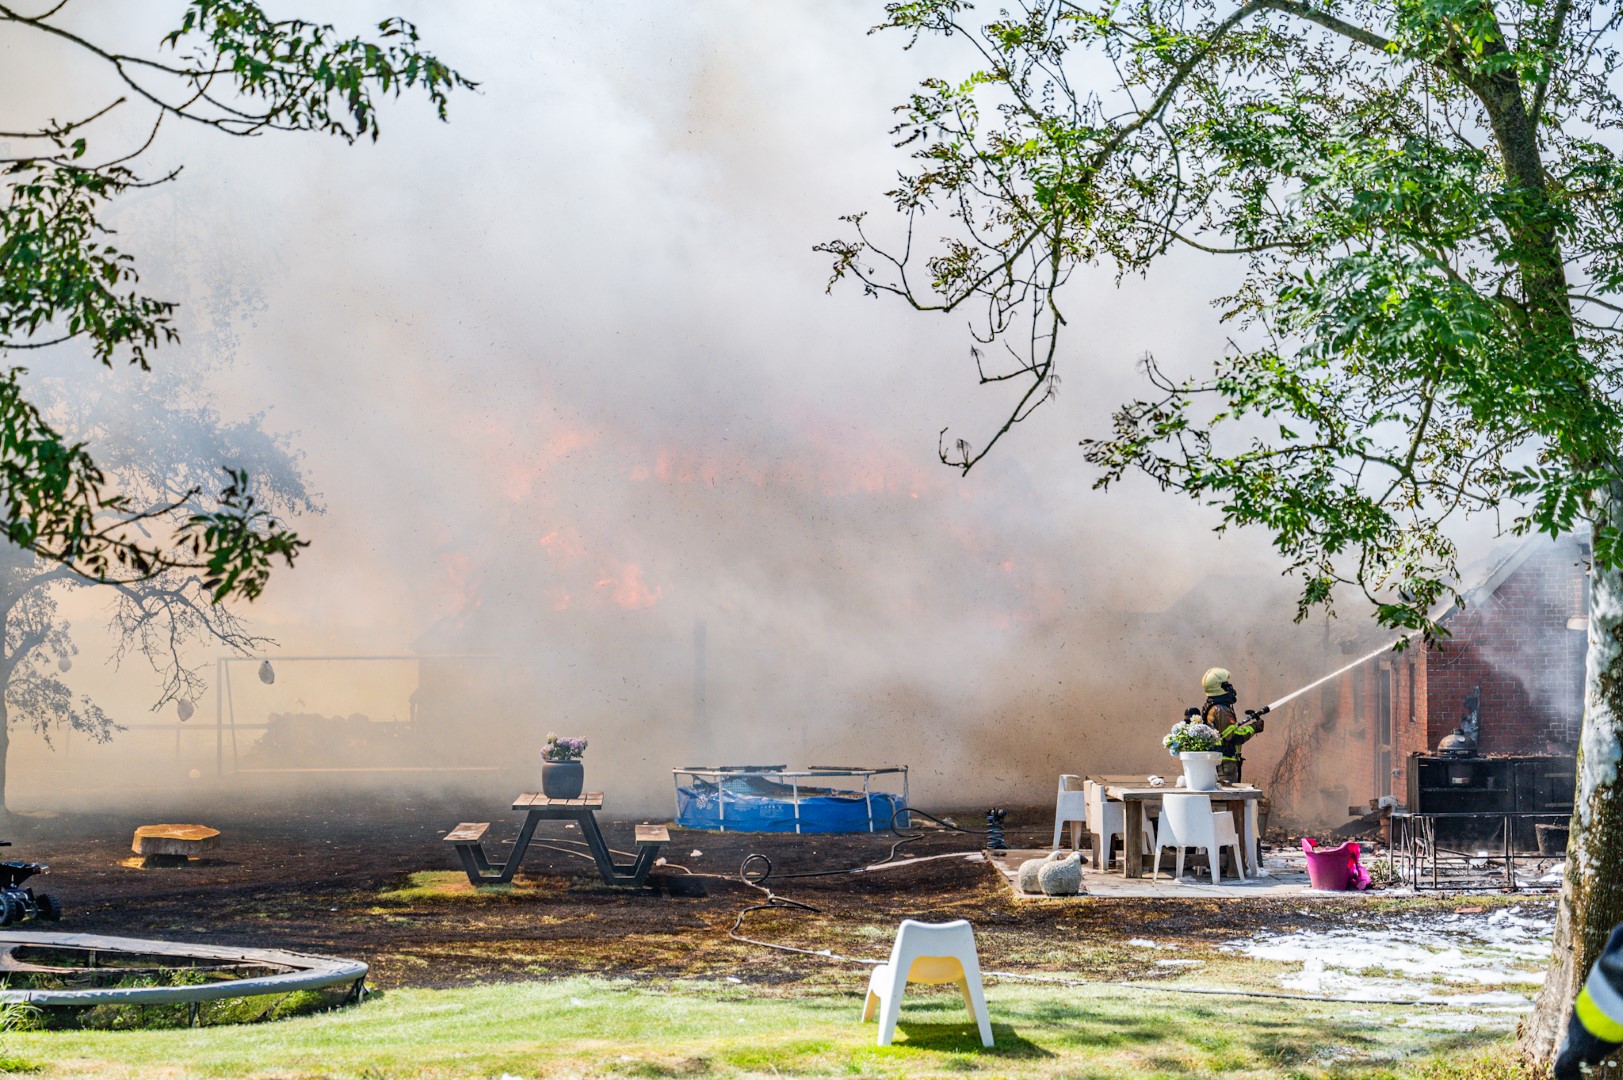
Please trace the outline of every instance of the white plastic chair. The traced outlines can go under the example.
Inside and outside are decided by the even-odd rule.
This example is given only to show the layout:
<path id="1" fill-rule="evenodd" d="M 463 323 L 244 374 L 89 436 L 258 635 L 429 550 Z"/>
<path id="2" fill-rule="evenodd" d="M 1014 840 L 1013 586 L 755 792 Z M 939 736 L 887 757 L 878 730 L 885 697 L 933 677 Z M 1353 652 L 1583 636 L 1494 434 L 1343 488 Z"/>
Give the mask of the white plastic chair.
<path id="1" fill-rule="evenodd" d="M 1119 836 L 1125 838 L 1125 803 L 1107 798 L 1104 787 L 1086 779 L 1084 785 L 1086 813 L 1090 830 L 1100 836 L 1100 845 L 1094 852 L 1093 865 L 1095 869 L 1105 869 L 1110 864 L 1114 838 Z M 1147 808 L 1142 810 L 1143 854 L 1150 854 L 1150 839 L 1154 834 Z"/>
<path id="2" fill-rule="evenodd" d="M 1222 847 L 1232 849 L 1236 869 L 1241 879 L 1245 878 L 1244 865 L 1241 859 L 1240 843 L 1231 814 L 1226 811 L 1217 812 L 1213 810 L 1210 796 L 1205 794 L 1169 792 L 1163 798 L 1163 805 L 1156 833 L 1152 879 L 1157 881 L 1163 848 L 1170 846 L 1176 848 L 1175 879 L 1183 878 L 1184 848 L 1189 847 L 1205 850 L 1214 885 L 1220 884 L 1220 859 Z"/>
<path id="3" fill-rule="evenodd" d="M 973 929 L 967 919 L 935 924 L 905 919 L 900 925 L 888 963 L 876 967 L 871 975 L 862 1016 L 864 1023 L 879 1015 L 878 1046 L 891 1045 L 905 987 L 910 982 L 929 984 L 957 983 L 966 1004 L 976 1020 L 983 1047 L 992 1047 L 994 1042 L 982 984 Z"/>
<path id="4" fill-rule="evenodd" d="M 1087 822 L 1087 800 L 1081 777 L 1073 774 L 1062 774 L 1059 778 L 1054 833 L 1052 849 L 1058 850 L 1064 825 L 1070 823 L 1071 847 L 1076 850 L 1081 849 L 1081 837 Z"/>

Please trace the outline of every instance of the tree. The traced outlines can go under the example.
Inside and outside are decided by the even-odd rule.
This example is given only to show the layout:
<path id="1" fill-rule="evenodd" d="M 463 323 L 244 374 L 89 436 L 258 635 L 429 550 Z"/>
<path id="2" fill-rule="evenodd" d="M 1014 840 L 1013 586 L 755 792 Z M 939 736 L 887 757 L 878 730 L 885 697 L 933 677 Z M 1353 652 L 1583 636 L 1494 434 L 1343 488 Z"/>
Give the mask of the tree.
<path id="1" fill-rule="evenodd" d="M 64 591 L 90 588 L 109 597 L 109 626 L 119 644 L 111 660 L 143 659 L 159 674 L 160 686 L 155 709 L 171 701 L 193 703 L 204 690 L 198 670 L 186 660 L 189 645 L 209 641 L 246 655 L 272 642 L 252 632 L 227 601 L 216 601 L 198 570 L 173 566 L 131 579 L 92 579 L 16 545 L 0 544 L 0 813 L 6 813 L 6 762 L 12 726 L 30 728 L 48 741 L 62 727 L 105 742 L 118 727 L 90 698 L 75 696 L 60 675 L 77 653 L 68 624 L 58 618 L 58 599 Z M 65 375 L 33 382 L 31 393 L 55 428 L 74 441 L 92 446 L 109 480 L 136 506 L 178 506 L 180 514 L 207 514 L 219 507 L 201 493 L 217 461 L 254 478 L 254 503 L 283 520 L 322 510 L 318 499 L 307 489 L 298 452 L 264 430 L 263 414 L 230 423 L 221 417 L 203 390 L 209 366 L 223 360 L 212 354 L 207 362 L 169 364 L 131 387 L 114 373 Z"/>
<path id="2" fill-rule="evenodd" d="M 900 109 L 896 134 L 914 161 L 890 195 L 906 223 L 898 240 L 877 244 L 863 215 L 849 217 L 854 233 L 819 247 L 834 257 L 831 286 L 846 277 L 926 312 L 971 313 L 979 380 L 1014 392 L 1005 418 L 981 448 L 942 435 L 941 460 L 966 471 L 1056 391 L 1065 338 L 1065 286 L 1077 269 L 1109 261 L 1118 275 L 1143 272 L 1178 249 L 1228 258 L 1238 284 L 1216 302 L 1233 335 L 1208 378 L 1175 379 L 1146 356 L 1154 397 L 1119 408 L 1110 437 L 1083 442 L 1104 487 L 1135 471 L 1218 508 L 1224 526 L 1261 525 L 1301 582 L 1299 616 L 1350 589 L 1365 597 L 1378 621 L 1436 644 L 1445 633 L 1431 617 L 1457 590 L 1456 550 L 1446 531 L 1455 517 L 1486 512 L 1510 532 L 1591 530 L 1591 622 L 1579 784 L 1550 974 L 1521 1042 L 1533 1060 L 1549 1061 L 1584 973 L 1623 914 L 1623 791 L 1618 773 L 1623 716 L 1623 416 L 1618 339 L 1623 303 L 1623 171 L 1614 152 L 1623 106 L 1616 93 L 1618 9 L 1570 0 L 1325 0 L 1022 2 L 983 23 L 968 20 L 963 0 L 889 3 L 883 28 L 965 42 L 973 67 L 959 77 L 927 79 Z M 924 220 L 943 220 L 938 241 L 923 235 Z"/>
<path id="3" fill-rule="evenodd" d="M 319 132 L 350 141 L 379 135 L 375 97 L 415 89 L 426 95 L 443 121 L 450 91 L 475 85 L 419 46 L 416 27 L 397 17 L 379 23 L 377 40 L 340 35 L 332 26 L 296 19 L 272 20 L 254 0 L 188 0 L 176 28 L 148 53 L 127 53 L 77 32 L 63 14 L 73 0 L 58 0 L 36 15 L 0 2 L 0 32 L 18 35 L 26 48 L 53 41 L 99 63 L 113 86 L 106 103 L 77 119 L 49 121 L 0 134 L 25 148 L 15 157 L 0 158 L 5 193 L 0 205 L 0 353 L 81 344 L 104 366 L 127 362 L 147 371 L 149 351 L 176 341 L 175 303 L 143 292 L 133 255 L 117 247 L 106 220 L 111 202 L 133 190 L 175 180 L 178 168 L 145 178 L 135 167 L 156 142 L 164 123 L 197 125 L 227 136 L 250 137 L 269 132 Z M 85 445 L 68 440 L 26 393 L 21 368 L 0 372 L 0 496 L 10 543 L 90 579 L 131 581 L 178 571 L 196 572 L 215 599 L 258 596 L 276 558 L 290 566 L 305 543 L 253 497 L 250 477 L 233 470 L 206 508 L 193 498 L 217 482 L 159 504 L 145 504 L 119 489 Z M 145 138 L 135 145 L 94 153 L 90 137 L 110 115 L 140 111 Z"/>

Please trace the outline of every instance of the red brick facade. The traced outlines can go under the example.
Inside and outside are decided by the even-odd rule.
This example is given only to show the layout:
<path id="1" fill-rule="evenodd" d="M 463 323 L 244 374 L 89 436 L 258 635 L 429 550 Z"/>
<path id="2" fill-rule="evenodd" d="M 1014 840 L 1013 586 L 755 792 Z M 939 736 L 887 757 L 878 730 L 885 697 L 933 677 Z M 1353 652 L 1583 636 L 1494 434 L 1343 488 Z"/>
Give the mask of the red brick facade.
<path id="1" fill-rule="evenodd" d="M 1570 537 L 1555 542 L 1540 538 L 1524 544 L 1443 621 L 1453 636 L 1438 650 L 1416 644 L 1401 652 L 1384 652 L 1283 707 L 1264 735 L 1248 746 L 1246 776 L 1269 786 L 1276 820 L 1301 825 L 1344 821 L 1348 810 L 1381 795 L 1405 796 L 1410 755 L 1431 750 L 1462 721 L 1467 697 L 1480 687 L 1480 747 L 1485 754 L 1571 753 L 1581 720 L 1587 617 L 1587 545 Z"/>
<path id="2" fill-rule="evenodd" d="M 1428 715 L 1431 744 L 1450 732 L 1460 719 L 1462 701 L 1477 687 L 1481 688 L 1481 750 L 1486 753 L 1541 753 L 1549 743 L 1575 744 L 1582 715 L 1582 677 L 1586 648 L 1587 592 L 1583 551 L 1573 542 L 1557 545 L 1541 545 L 1492 592 L 1448 621 L 1454 639 L 1428 661 Z"/>

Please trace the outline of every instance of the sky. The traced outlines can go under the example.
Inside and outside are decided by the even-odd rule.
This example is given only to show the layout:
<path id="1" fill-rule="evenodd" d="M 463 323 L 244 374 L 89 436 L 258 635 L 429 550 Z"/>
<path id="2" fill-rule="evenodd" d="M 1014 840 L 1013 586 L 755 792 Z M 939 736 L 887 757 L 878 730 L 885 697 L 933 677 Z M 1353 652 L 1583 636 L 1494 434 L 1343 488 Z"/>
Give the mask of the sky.
<path id="1" fill-rule="evenodd" d="M 413 19 L 431 48 L 481 86 L 453 96 L 447 125 L 414 98 L 386 102 L 376 145 L 284 134 L 245 140 L 170 124 L 144 167 L 184 163 L 182 177 L 121 209 L 121 242 L 145 259 L 148 285 L 186 300 L 174 363 L 207 363 L 209 392 L 226 417 L 254 416 L 294 446 L 326 512 L 295 523 L 313 546 L 246 611 L 278 656 L 394 656 L 417 650 L 499 652 L 546 681 L 532 726 L 597 737 L 606 759 L 638 759 L 637 784 L 697 755 L 757 752 L 797 763 L 822 751 L 914 758 L 936 792 L 1050 786 L 1050 772 L 1145 766 L 1208 665 L 1250 666 L 1259 703 L 1305 673 L 1265 657 L 1235 658 L 1249 633 L 1290 623 L 1293 591 L 1262 535 L 1214 535 L 1215 513 L 1135 478 L 1104 494 L 1077 441 L 1107 432 L 1111 407 L 1146 391 L 1136 361 L 1149 351 L 1174 371 L 1200 371 L 1227 338 L 1211 306 L 1237 268 L 1201 257 L 1171 257 L 1149 277 L 1117 283 L 1108 265 L 1079 272 L 1070 288 L 1061 393 L 966 477 L 936 462 L 938 431 L 981 441 L 1008 400 L 976 385 L 965 325 L 827 285 L 828 263 L 812 246 L 845 233 L 840 215 L 866 210 L 881 230 L 895 227 L 884 194 L 906 159 L 890 140 L 891 110 L 924 75 L 967 68 L 959 46 L 866 32 L 883 14 L 877 2 L 713 0 L 702 5 L 346 3 L 301 11 L 358 31 L 390 13 Z M 236 668 L 243 715 L 289 710 L 404 718 L 412 684 L 406 670 L 298 662 L 262 693 Z M 56 116 L 106 90 L 97 73 L 64 53 L 0 38 L 0 99 Z M 93 596 L 67 601 L 83 651 L 72 678 L 125 722 L 152 722 L 153 684 L 137 664 L 110 669 Z M 1132 640 L 1132 613 L 1161 612 L 1212 577 L 1230 584 L 1223 633 L 1146 650 Z M 76 25 L 135 43 L 156 38 L 163 14 L 86 4 Z M 133 731 L 110 748 L 27 758 L 49 779 L 174 737 Z M 203 700 L 196 724 L 164 769 L 210 766 L 214 702 Z M 708 730 L 691 732 L 695 628 L 704 625 Z M 977 780 L 990 742 L 1007 762 L 995 783 Z M 190 329 L 225 323 L 236 344 Z"/>

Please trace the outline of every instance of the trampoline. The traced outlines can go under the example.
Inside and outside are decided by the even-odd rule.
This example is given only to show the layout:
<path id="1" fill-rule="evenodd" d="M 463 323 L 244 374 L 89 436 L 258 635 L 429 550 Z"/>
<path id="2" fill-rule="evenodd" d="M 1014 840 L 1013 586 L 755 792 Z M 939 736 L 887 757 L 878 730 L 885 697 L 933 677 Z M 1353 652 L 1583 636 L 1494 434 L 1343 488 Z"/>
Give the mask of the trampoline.
<path id="1" fill-rule="evenodd" d="M 773 765 L 692 767 L 672 769 L 676 788 L 676 824 L 681 827 L 722 831 L 817 833 L 875 832 L 889 828 L 894 817 L 897 826 L 907 826 L 908 774 L 907 766 L 863 767 L 811 766 L 797 771 Z M 875 789 L 877 783 L 900 784 L 900 792 Z"/>
<path id="2" fill-rule="evenodd" d="M 23 1004 L 46 1007 L 91 1007 L 113 1005 L 192 1005 L 194 1021 L 199 1003 L 259 995 L 342 988 L 345 1001 L 360 1001 L 369 969 L 365 962 L 271 949 L 232 947 L 76 933 L 15 931 L 0 931 L 0 1004 Z"/>

